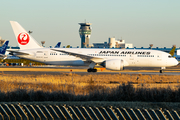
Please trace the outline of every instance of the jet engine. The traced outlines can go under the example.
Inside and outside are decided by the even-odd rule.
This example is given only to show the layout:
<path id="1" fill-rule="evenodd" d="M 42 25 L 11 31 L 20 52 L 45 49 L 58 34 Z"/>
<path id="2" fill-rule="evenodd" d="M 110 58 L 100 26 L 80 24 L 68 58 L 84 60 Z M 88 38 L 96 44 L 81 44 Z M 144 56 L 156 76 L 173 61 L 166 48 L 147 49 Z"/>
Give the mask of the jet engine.
<path id="1" fill-rule="evenodd" d="M 112 59 L 104 61 L 102 64 L 99 65 L 101 65 L 107 69 L 112 70 L 123 70 L 124 62 L 123 60 L 119 59 Z"/>

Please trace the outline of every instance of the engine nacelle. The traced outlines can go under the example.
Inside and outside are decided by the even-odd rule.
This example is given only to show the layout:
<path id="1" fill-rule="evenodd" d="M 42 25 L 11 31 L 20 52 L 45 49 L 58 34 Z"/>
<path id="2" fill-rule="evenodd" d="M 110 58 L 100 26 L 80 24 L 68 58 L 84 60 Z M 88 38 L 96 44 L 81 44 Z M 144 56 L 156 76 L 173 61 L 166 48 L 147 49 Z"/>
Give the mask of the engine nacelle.
<path id="1" fill-rule="evenodd" d="M 105 68 L 111 70 L 123 70 L 124 62 L 123 60 L 119 59 L 109 59 L 111 60 L 106 60 L 105 63 Z"/>

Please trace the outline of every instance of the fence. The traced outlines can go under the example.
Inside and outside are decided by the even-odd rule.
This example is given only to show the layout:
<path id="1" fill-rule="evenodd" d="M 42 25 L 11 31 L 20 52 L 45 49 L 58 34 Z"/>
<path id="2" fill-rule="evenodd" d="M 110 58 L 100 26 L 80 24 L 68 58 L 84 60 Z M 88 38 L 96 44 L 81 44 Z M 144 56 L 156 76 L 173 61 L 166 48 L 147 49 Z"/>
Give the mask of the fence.
<path id="1" fill-rule="evenodd" d="M 166 119 L 173 120 L 179 120 L 180 118 L 180 111 L 176 110 L 166 110 L 160 109 L 162 108 L 156 110 L 152 109 L 140 109 L 136 108 L 136 109 L 120 107 L 112 106 L 105 106 L 107 107 L 99 106 L 100 107 L 94 106 L 80 106 L 64 104 L 63 105 L 53 104 L 40 104 L 42 103 L 34 104 L 20 104 L 15 103 L 9 104 L 2 103 L 4 104 L 0 104 L 0 119 L 5 120 L 34 120 L 39 120 L 43 119 L 50 120 L 59 120 L 57 119 L 65 120 L 63 119 L 71 120 L 75 119 L 75 120 L 79 119 L 80 120 L 109 120 L 140 120 L 144 119 L 155 120 L 168 120 Z"/>

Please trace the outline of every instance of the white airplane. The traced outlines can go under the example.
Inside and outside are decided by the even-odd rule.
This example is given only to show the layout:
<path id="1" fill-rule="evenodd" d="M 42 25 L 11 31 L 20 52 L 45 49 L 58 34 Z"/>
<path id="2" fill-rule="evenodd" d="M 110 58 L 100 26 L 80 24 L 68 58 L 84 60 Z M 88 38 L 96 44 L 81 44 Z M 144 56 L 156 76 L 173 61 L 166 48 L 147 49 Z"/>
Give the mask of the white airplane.
<path id="1" fill-rule="evenodd" d="M 104 49 L 82 48 L 44 48 L 37 43 L 33 37 L 29 35 L 27 31 L 18 23 L 14 21 L 10 21 L 12 27 L 16 38 L 19 45 L 20 49 L 19 51 L 11 51 L 11 54 L 23 58 L 40 62 L 47 64 L 58 65 L 65 65 L 76 66 L 89 65 L 89 69 L 86 71 L 91 72 L 97 72 L 97 69 L 94 68 L 96 64 L 98 64 L 110 70 L 123 70 L 123 68 L 127 66 L 138 67 L 160 67 L 160 69 L 161 74 L 166 67 L 174 66 L 178 64 L 178 61 L 174 58 L 168 53 L 162 51 L 154 50 L 146 50 L 142 49 L 136 50 L 137 49 L 132 50 L 124 49 Z"/>

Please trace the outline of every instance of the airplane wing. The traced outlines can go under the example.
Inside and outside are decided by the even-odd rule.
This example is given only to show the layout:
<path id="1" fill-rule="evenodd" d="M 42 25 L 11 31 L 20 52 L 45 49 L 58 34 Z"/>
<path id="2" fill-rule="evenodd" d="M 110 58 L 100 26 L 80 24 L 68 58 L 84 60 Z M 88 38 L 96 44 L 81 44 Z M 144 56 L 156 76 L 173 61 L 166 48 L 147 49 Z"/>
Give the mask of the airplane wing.
<path id="1" fill-rule="evenodd" d="M 15 55 L 31 55 L 28 53 L 22 52 L 10 50 L 6 50 L 10 52 L 9 54 L 17 56 Z"/>
<path id="2" fill-rule="evenodd" d="M 54 49 L 50 49 L 52 50 L 64 53 L 77 57 L 78 57 L 85 61 L 91 62 L 100 63 L 104 61 L 104 59 L 102 58 L 100 58 L 92 56 L 85 55 L 77 53 L 67 51 L 63 50 Z"/>

